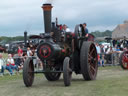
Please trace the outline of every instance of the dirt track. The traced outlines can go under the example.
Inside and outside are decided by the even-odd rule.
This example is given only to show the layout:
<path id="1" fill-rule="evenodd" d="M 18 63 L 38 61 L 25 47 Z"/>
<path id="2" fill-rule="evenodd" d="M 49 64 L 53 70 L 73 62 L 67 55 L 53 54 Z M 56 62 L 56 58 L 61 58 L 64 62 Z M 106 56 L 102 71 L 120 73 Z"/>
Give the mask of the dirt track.
<path id="1" fill-rule="evenodd" d="M 81 75 L 79 76 L 73 75 L 72 85 L 69 87 L 64 87 L 63 80 L 63 79 L 53 82 L 48 82 L 43 76 L 43 75 L 36 76 L 33 86 L 29 88 L 26 88 L 23 83 L 21 75 L 16 77 L 17 76 L 8 77 L 10 76 L 0 77 L 0 96 L 79 96 L 77 95 L 82 96 L 127 96 L 128 92 L 128 71 L 125 71 L 123 70 L 119 67 L 108 67 L 106 68 L 100 68 L 99 72 L 98 70 L 98 75 L 97 80 L 93 81 L 83 81 L 83 79 Z M 2 80 L 5 79 L 7 80 Z"/>

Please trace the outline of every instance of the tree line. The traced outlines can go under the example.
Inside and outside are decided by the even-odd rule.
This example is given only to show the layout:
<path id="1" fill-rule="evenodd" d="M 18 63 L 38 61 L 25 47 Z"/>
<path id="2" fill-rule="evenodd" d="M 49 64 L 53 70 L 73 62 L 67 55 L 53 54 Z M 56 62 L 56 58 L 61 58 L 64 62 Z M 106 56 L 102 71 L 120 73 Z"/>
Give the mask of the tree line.
<path id="1" fill-rule="evenodd" d="M 111 37 L 112 36 L 112 32 L 114 31 L 107 30 L 103 32 L 98 31 L 92 32 L 90 33 L 92 34 L 96 37 L 103 37 L 107 36 Z"/>
<path id="2" fill-rule="evenodd" d="M 23 36 L 9 37 L 4 36 L 0 37 L 0 42 L 5 42 L 18 41 L 23 41 L 24 40 L 24 36 Z M 95 31 L 90 33 L 92 34 L 96 37 L 102 37 L 107 36 L 111 37 L 112 36 L 112 32 L 114 31 L 107 30 L 103 32 L 99 31 Z"/>
<path id="3" fill-rule="evenodd" d="M 0 38 L 0 42 L 7 43 L 11 42 L 12 41 L 20 41 L 24 40 L 24 36 L 19 36 L 13 37 L 1 36 Z"/>

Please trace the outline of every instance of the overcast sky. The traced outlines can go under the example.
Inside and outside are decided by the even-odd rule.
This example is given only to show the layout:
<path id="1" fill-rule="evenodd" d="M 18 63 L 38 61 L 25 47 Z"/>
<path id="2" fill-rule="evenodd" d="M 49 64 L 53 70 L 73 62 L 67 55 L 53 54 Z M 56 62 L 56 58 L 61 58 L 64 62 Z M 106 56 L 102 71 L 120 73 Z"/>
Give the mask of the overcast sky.
<path id="1" fill-rule="evenodd" d="M 14 36 L 23 35 L 23 33 L 26 29 L 27 30 L 29 34 L 38 34 L 44 32 L 43 16 L 43 12 L 41 8 L 41 7 L 43 3 L 52 1 L 53 7 L 54 5 L 52 12 L 52 20 L 54 21 L 57 16 L 59 20 L 59 23 L 66 24 L 70 27 L 69 28 L 73 30 L 76 24 L 85 23 L 86 21 L 89 32 L 97 30 L 101 31 L 108 30 L 112 30 L 119 24 L 123 23 L 123 21 L 128 19 L 128 10 L 127 12 L 128 6 L 128 0 L 47 0 L 49 1 L 45 0 L 1 0 L 0 5 L 0 36 Z"/>

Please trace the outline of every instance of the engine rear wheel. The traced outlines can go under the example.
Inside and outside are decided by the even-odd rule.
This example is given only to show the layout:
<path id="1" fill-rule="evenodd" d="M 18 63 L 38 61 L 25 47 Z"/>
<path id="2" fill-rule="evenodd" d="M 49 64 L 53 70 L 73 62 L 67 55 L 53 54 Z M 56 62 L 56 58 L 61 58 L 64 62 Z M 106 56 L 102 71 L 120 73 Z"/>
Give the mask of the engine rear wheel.
<path id="1" fill-rule="evenodd" d="M 124 51 L 126 52 L 121 53 L 119 61 L 119 63 L 123 69 L 127 70 L 128 68 L 128 51 Z"/>
<path id="2" fill-rule="evenodd" d="M 23 71 L 23 78 L 24 84 L 27 86 L 25 87 L 29 87 L 32 86 L 34 79 L 34 69 L 33 60 L 31 58 L 27 58 L 27 59 L 24 64 Z"/>
<path id="3" fill-rule="evenodd" d="M 84 41 L 81 48 L 80 56 L 80 60 L 81 72 L 83 76 L 84 80 L 92 80 L 96 79 L 98 67 L 98 61 L 96 48 L 94 44 L 94 43 L 87 41 L 88 42 Z"/>
<path id="4" fill-rule="evenodd" d="M 63 73 L 64 85 L 66 86 L 70 86 L 71 85 L 72 71 L 70 67 L 70 59 L 71 58 L 67 57 L 64 59 L 63 66 Z"/>

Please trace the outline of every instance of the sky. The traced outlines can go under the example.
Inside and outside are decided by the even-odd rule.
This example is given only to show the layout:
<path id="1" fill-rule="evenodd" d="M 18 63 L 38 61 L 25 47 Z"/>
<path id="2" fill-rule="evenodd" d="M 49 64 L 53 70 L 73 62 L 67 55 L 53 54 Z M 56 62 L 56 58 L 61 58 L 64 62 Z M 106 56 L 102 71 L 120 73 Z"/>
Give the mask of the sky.
<path id="1" fill-rule="evenodd" d="M 43 33 L 44 31 L 44 27 L 43 12 L 41 8 L 42 4 L 51 2 L 53 6 L 52 13 L 52 21 L 55 21 L 55 18 L 58 17 L 59 23 L 68 25 L 69 28 L 73 31 L 74 31 L 75 25 L 87 22 L 87 27 L 89 31 L 90 32 L 100 30 L 98 31 L 112 30 L 119 24 L 123 23 L 125 21 L 123 20 L 128 20 L 128 13 L 127 9 L 128 9 L 127 3 L 128 5 L 128 0 L 1 0 L 0 3 L 0 36 L 9 36 L 13 37 L 14 36 L 18 36 L 22 35 L 23 36 L 25 30 L 28 31 L 28 34 L 36 34 Z"/>

